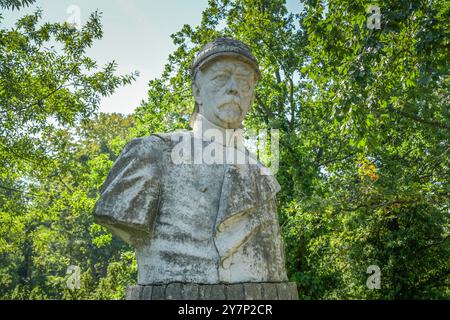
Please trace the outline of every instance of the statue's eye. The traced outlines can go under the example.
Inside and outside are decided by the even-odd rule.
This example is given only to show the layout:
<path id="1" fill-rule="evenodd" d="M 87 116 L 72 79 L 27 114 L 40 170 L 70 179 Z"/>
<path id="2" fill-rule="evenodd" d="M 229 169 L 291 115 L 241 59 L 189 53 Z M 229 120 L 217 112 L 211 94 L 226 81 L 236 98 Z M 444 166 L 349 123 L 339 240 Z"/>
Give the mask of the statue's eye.
<path id="1" fill-rule="evenodd" d="M 238 81 L 239 87 L 245 90 L 249 90 L 250 88 L 250 84 L 248 80 L 243 78 L 242 78 L 238 79 Z"/>
<path id="2" fill-rule="evenodd" d="M 224 83 L 228 80 L 228 76 L 224 74 L 220 74 L 216 76 L 212 79 L 216 82 L 219 83 Z"/>

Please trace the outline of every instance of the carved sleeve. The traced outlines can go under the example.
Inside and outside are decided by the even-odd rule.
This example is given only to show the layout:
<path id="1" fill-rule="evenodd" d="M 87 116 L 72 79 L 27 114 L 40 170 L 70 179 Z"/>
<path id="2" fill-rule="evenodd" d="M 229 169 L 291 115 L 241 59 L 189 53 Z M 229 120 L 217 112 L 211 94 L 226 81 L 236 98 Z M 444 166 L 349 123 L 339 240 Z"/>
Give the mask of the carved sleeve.
<path id="1" fill-rule="evenodd" d="M 158 211 L 161 175 L 161 156 L 164 146 L 162 140 L 154 135 L 150 137 L 135 139 L 128 143 L 116 161 L 100 191 L 101 195 L 95 206 L 94 215 L 96 222 L 106 227 L 129 244 L 136 244 L 151 235 L 154 221 Z"/>

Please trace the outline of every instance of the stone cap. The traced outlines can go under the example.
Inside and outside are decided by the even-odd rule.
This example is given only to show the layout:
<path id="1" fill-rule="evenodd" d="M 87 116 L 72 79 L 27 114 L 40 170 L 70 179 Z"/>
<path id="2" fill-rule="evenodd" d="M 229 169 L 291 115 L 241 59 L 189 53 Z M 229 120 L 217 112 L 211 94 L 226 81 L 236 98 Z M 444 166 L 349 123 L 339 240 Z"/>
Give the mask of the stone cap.
<path id="1" fill-rule="evenodd" d="M 193 80 L 200 69 L 210 62 L 219 57 L 226 56 L 230 57 L 231 56 L 235 57 L 252 66 L 256 73 L 256 80 L 259 80 L 261 76 L 258 63 L 256 59 L 253 55 L 250 48 L 244 43 L 238 40 L 230 38 L 220 37 L 203 46 L 194 59 L 191 65 L 191 76 Z"/>

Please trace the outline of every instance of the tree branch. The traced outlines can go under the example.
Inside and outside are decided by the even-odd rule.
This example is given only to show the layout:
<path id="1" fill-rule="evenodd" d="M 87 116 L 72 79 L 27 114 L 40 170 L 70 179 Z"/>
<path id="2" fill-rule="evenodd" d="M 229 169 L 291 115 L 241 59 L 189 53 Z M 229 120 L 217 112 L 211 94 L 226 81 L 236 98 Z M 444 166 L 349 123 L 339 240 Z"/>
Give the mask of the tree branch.
<path id="1" fill-rule="evenodd" d="M 388 106 L 388 110 L 397 114 L 423 124 L 431 126 L 450 131 L 450 125 L 443 123 L 424 119 L 417 116 L 413 114 L 399 110 L 396 110 L 390 106 Z"/>

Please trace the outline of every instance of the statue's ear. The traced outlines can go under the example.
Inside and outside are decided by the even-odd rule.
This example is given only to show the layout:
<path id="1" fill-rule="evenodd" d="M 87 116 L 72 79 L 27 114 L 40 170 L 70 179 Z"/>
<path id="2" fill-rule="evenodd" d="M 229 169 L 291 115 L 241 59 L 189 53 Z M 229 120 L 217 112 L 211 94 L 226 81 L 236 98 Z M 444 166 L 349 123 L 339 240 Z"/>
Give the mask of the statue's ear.
<path id="1" fill-rule="evenodd" d="M 201 105 L 202 103 L 201 101 L 200 90 L 199 86 L 194 82 L 192 84 L 192 91 L 195 101 L 198 105 Z"/>

